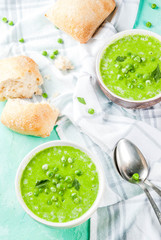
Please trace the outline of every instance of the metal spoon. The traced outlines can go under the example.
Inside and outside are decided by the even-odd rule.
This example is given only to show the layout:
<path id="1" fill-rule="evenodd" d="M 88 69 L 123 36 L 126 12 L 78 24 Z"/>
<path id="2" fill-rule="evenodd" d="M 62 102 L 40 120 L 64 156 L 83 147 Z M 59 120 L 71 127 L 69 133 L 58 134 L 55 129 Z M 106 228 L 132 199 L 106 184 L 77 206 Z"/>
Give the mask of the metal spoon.
<path id="1" fill-rule="evenodd" d="M 161 224 L 161 213 L 149 192 L 145 185 L 147 185 L 151 187 L 161 196 L 161 190 L 158 188 L 148 180 L 147 179 L 149 173 L 149 169 L 146 161 L 142 153 L 141 152 L 133 143 L 126 139 L 121 139 L 117 144 L 114 150 L 114 162 L 118 172 L 121 176 L 124 179 L 131 183 L 137 184 L 140 186 L 147 196 L 153 208 L 158 219 L 160 224 Z M 135 181 L 132 177 L 134 173 L 138 173 L 139 175 L 139 180 Z"/>

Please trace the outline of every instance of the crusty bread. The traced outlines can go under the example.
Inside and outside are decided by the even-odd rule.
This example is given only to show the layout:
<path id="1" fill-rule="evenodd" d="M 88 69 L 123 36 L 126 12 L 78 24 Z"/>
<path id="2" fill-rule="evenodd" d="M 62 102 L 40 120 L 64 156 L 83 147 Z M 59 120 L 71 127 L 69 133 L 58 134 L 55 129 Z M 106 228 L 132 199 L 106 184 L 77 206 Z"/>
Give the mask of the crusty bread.
<path id="1" fill-rule="evenodd" d="M 9 98 L 30 98 L 32 97 L 34 93 L 39 94 L 41 94 L 41 90 L 37 87 L 42 84 L 43 80 L 38 68 L 38 65 L 30 58 L 26 56 L 16 56 L 18 57 L 13 57 L 0 60 L 0 101 L 2 101 Z"/>
<path id="2" fill-rule="evenodd" d="M 20 99 L 9 99 L 6 104 L 3 110 L 1 117 L 1 121 L 4 125 L 13 130 L 19 133 L 27 135 L 31 135 L 43 137 L 48 137 L 53 129 L 54 126 L 56 121 L 59 114 L 59 111 L 53 107 L 53 109 L 47 102 L 39 103 L 33 103 Z"/>
<path id="3" fill-rule="evenodd" d="M 115 1 L 113 0 L 58 0 L 53 7 L 49 9 L 45 16 L 56 26 L 70 35 L 81 43 L 86 43 L 92 36 L 96 30 L 100 25 L 108 16 L 114 9 L 115 7 Z"/>

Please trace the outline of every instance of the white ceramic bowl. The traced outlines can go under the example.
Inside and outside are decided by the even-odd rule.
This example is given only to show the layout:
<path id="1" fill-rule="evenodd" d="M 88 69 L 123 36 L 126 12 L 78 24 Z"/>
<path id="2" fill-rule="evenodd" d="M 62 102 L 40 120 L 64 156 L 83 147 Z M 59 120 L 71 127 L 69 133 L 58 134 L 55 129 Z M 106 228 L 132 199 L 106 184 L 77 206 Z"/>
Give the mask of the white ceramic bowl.
<path id="1" fill-rule="evenodd" d="M 65 228 L 69 228 L 74 227 L 81 224 L 90 218 L 99 205 L 101 199 L 103 194 L 104 188 L 104 174 L 101 166 L 98 159 L 96 159 L 94 155 L 86 149 L 71 142 L 58 140 L 59 141 L 53 141 L 42 144 L 35 148 L 25 156 L 20 165 L 17 171 L 15 182 L 15 188 L 17 197 L 19 201 L 19 202 L 28 215 L 30 216 L 37 221 L 48 226 L 52 227 Z M 99 188 L 98 192 L 97 197 L 93 204 L 87 212 L 86 212 L 80 217 L 74 220 L 68 222 L 62 223 L 56 223 L 49 221 L 43 219 L 34 214 L 27 206 L 23 199 L 21 194 L 20 183 L 21 178 L 24 170 L 27 165 L 35 154 L 45 149 L 54 146 L 70 146 L 79 149 L 88 155 L 94 163 L 96 167 L 98 173 L 99 183 Z"/>
<path id="2" fill-rule="evenodd" d="M 124 107 L 129 108 L 146 108 L 150 107 L 155 104 L 161 101 L 161 94 L 159 94 L 152 98 L 145 100 L 132 100 L 124 98 L 121 97 L 117 95 L 110 91 L 104 83 L 101 76 L 100 71 L 100 61 L 103 54 L 106 48 L 114 42 L 121 38 L 125 36 L 138 34 L 146 36 L 152 36 L 159 40 L 161 43 L 161 36 L 157 34 L 150 31 L 138 29 L 131 29 L 133 30 L 128 30 L 120 32 L 112 36 L 103 47 L 99 52 L 96 59 L 96 71 L 98 79 L 98 84 L 99 82 L 100 87 L 106 96 L 115 103 Z"/>

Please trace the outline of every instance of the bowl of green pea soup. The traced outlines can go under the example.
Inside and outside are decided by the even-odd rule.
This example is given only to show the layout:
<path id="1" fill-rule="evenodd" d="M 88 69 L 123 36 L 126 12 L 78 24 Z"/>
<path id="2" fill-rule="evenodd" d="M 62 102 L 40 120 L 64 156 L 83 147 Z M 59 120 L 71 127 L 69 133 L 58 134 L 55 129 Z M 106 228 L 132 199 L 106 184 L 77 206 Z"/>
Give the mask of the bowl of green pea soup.
<path id="1" fill-rule="evenodd" d="M 41 223 L 51 227 L 68 228 L 75 227 L 90 218 L 90 217 L 100 204 L 104 188 L 104 183 L 103 170 L 97 158 L 90 152 L 88 150 L 68 141 L 63 141 L 53 141 L 42 144 L 31 151 L 22 161 L 18 169 L 15 181 L 16 194 L 20 204 L 26 212 L 28 214 L 34 219 Z"/>
<path id="2" fill-rule="evenodd" d="M 107 97 L 115 103 L 127 108 L 145 108 L 150 107 L 155 104 L 161 101 L 161 36 L 157 34 L 150 31 L 137 29 L 133 29 L 118 33 L 111 37 L 105 45 L 100 51 L 97 56 L 96 63 L 96 71 L 98 79 L 99 84 L 101 88 Z"/>

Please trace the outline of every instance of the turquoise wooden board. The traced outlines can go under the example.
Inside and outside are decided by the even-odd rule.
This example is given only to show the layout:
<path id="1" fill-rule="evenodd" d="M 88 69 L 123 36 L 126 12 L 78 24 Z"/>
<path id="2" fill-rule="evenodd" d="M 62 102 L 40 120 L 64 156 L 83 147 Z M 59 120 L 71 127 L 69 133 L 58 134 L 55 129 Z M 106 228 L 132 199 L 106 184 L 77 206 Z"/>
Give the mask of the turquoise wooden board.
<path id="1" fill-rule="evenodd" d="M 59 139 L 57 135 L 55 129 L 52 133 L 51 136 L 45 139 L 28 136 L 24 136 L 11 131 L 5 127 L 0 123 L 0 240 L 68 240 L 85 240 L 89 239 L 89 228 L 90 222 L 88 221 L 81 225 L 75 228 L 71 229 L 63 229 L 59 230 L 57 229 L 49 228 L 36 222 L 29 217 L 23 210 L 19 204 L 16 198 L 14 187 L 14 181 L 17 169 L 21 161 L 26 154 L 32 149 L 42 143 L 53 140 Z M 156 0 L 154 1 L 158 6 L 156 10 L 151 9 L 151 5 L 153 1 L 145 0 L 140 0 L 140 5 L 137 18 L 135 23 L 134 28 L 138 28 L 150 30 L 155 32 L 161 34 L 161 0 Z M 149 29 L 144 25 L 148 21 L 152 22 L 152 27 Z M 2 110 L 5 103 L 0 103 L 0 114 Z"/>

